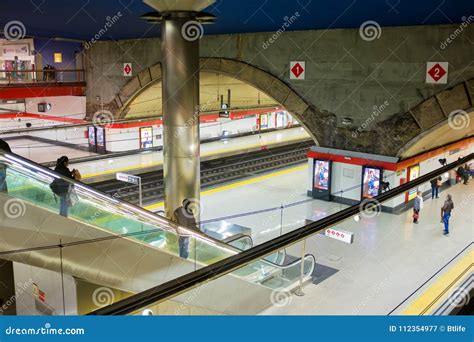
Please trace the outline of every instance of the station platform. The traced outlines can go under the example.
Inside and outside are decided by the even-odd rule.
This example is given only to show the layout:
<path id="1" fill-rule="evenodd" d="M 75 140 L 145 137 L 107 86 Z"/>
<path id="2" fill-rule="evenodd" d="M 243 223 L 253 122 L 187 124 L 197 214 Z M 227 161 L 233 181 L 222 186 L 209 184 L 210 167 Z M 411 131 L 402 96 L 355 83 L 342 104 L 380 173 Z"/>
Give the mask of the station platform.
<path id="1" fill-rule="evenodd" d="M 473 273 L 465 268 L 472 267 L 472 249 L 474 215 L 471 209 L 474 190 L 474 181 L 467 185 L 457 184 L 440 193 L 440 199 L 427 199 L 420 215 L 420 223 L 416 226 L 412 221 L 412 211 L 408 210 L 400 214 L 380 213 L 375 217 L 363 218 L 358 223 L 352 219 L 343 224 L 344 229 L 355 234 L 353 244 L 346 244 L 319 234 L 307 240 L 306 252 L 314 255 L 317 262 L 312 282 L 304 286 L 304 297 L 292 296 L 286 299 L 284 305 L 275 305 L 261 313 L 268 315 L 355 315 L 422 314 L 427 306 L 431 308 L 427 313 L 437 309 L 437 305 L 448 298 L 455 286 L 453 280 L 459 275 L 454 269 Z M 264 242 L 302 226 L 309 220 L 315 221 L 347 207 L 342 204 L 311 199 L 306 196 L 307 164 L 208 189 L 201 193 L 201 219 L 203 223 L 222 221 L 251 228 L 254 245 Z M 452 195 L 455 207 L 450 223 L 451 234 L 447 237 L 443 235 L 443 227 L 440 221 L 440 209 L 448 192 Z M 301 256 L 301 245 L 286 248 L 286 253 L 293 256 Z M 162 209 L 162 202 L 146 208 L 155 211 Z"/>
<path id="2" fill-rule="evenodd" d="M 238 154 L 261 150 L 262 148 L 275 147 L 307 140 L 310 139 L 308 134 L 300 127 L 296 127 L 283 130 L 275 131 L 229 139 L 225 139 L 201 144 L 201 161 L 206 161 Z M 163 151 L 146 152 L 114 158 L 103 159 L 95 161 L 85 161 L 87 162 L 73 161 L 69 164 L 71 168 L 77 168 L 83 176 L 83 182 L 88 183 L 97 182 L 115 178 L 115 173 L 120 172 L 126 172 L 132 174 L 144 173 L 158 169 L 161 169 L 163 158 Z"/>

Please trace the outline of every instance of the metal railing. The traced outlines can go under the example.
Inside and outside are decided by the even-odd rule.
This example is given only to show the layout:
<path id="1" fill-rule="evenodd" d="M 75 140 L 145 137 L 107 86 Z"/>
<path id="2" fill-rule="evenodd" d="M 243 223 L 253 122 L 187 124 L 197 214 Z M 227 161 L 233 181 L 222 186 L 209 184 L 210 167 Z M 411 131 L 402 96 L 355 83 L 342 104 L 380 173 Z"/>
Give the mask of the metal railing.
<path id="1" fill-rule="evenodd" d="M 68 83 L 85 82 L 85 70 L 81 69 L 56 69 L 43 69 L 35 70 L 31 69 L 27 70 L 15 69 L 0 69 L 0 85 L 4 84 L 9 85 L 47 83 Z"/>
<path id="2" fill-rule="evenodd" d="M 192 289 L 206 282 L 223 276 L 246 265 L 285 248 L 289 245 L 299 242 L 323 230 L 336 225 L 360 213 L 362 209 L 360 203 L 340 211 L 273 239 L 210 265 L 189 273 L 167 282 L 92 312 L 88 315 L 120 315 L 129 314 L 153 304 L 162 302 Z M 449 171 L 474 159 L 474 152 L 467 156 L 424 175 L 412 181 L 408 182 L 379 195 L 364 205 L 364 210 L 377 210 L 382 203 Z"/>

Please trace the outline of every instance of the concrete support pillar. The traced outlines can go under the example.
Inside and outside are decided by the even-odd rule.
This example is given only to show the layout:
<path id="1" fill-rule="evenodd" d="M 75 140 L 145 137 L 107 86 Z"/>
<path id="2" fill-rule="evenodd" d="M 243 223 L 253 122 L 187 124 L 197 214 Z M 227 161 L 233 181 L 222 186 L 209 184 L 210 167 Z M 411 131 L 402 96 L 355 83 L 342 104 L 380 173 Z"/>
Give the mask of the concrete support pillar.
<path id="1" fill-rule="evenodd" d="M 164 154 L 163 166 L 164 170 L 164 195 L 165 213 L 167 217 L 171 218 L 174 210 L 179 207 L 185 198 L 191 199 L 194 203 L 199 203 L 200 191 L 200 154 L 199 119 L 199 39 L 185 34 L 190 22 L 195 22 L 195 12 L 181 11 L 174 11 L 164 14 L 161 23 L 162 75 L 163 124 Z"/>

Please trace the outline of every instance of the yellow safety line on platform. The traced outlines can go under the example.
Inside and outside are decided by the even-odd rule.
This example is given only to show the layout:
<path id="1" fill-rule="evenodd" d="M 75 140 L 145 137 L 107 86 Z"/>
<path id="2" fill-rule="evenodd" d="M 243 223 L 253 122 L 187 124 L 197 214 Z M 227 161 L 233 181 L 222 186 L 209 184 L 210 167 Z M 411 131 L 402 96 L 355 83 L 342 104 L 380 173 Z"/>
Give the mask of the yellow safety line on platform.
<path id="1" fill-rule="evenodd" d="M 432 309 L 437 307 L 439 302 L 447 296 L 449 290 L 462 280 L 465 276 L 471 272 L 474 266 L 473 259 L 474 261 L 474 250 L 471 250 L 457 263 L 445 273 L 420 296 L 405 309 L 402 313 L 404 315 L 423 315 L 428 313 Z"/>
<path id="2" fill-rule="evenodd" d="M 309 140 L 309 136 L 303 135 L 298 136 L 265 143 L 261 142 L 258 144 L 253 144 L 242 146 L 231 147 L 231 148 L 214 151 L 209 151 L 201 155 L 201 157 L 211 156 L 217 154 L 251 148 L 258 147 L 273 145 L 279 143 L 308 138 Z M 146 167 L 151 167 L 155 166 L 162 165 L 162 161 L 158 162 L 155 162 L 143 164 L 133 166 L 110 170 L 102 172 L 85 174 L 81 177 L 84 179 L 96 177 L 114 173 L 127 171 L 139 169 Z"/>
<path id="3" fill-rule="evenodd" d="M 295 167 L 256 177 L 237 182 L 225 185 L 220 187 L 214 188 L 207 190 L 201 192 L 201 196 L 204 196 L 231 189 L 251 184 L 258 182 L 275 177 L 298 171 L 307 167 L 307 164 Z M 146 209 L 152 211 L 159 208 L 163 206 L 163 202 L 162 201 L 155 204 L 150 205 L 143 207 Z"/>

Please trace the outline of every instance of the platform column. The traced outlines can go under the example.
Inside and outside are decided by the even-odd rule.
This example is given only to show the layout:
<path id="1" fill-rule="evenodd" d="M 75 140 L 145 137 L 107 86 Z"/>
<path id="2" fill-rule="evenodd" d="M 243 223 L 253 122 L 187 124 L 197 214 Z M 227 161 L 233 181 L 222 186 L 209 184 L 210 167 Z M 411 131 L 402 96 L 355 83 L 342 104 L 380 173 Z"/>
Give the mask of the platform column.
<path id="1" fill-rule="evenodd" d="M 164 176 L 164 194 L 165 214 L 168 218 L 172 217 L 173 211 L 181 205 L 183 199 L 187 198 L 199 205 L 200 189 L 200 169 L 199 106 L 199 39 L 190 39 L 182 33 L 184 24 L 195 20 L 192 12 L 171 12 L 164 15 L 161 24 L 162 78 L 164 158 L 163 162 Z"/>

